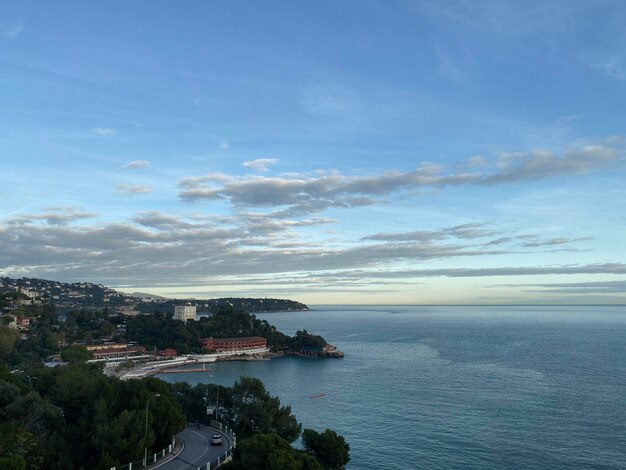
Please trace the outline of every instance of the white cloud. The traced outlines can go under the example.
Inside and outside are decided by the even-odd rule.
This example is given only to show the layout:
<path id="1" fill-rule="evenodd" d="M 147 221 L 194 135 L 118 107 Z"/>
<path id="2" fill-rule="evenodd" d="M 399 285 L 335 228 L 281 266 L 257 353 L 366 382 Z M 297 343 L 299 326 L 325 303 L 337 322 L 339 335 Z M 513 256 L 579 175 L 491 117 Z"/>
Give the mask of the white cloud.
<path id="1" fill-rule="evenodd" d="M 9 39 L 14 39 L 18 37 L 24 30 L 24 26 L 23 21 L 20 19 L 15 22 L 2 30 L 0 34 L 3 37 Z"/>
<path id="2" fill-rule="evenodd" d="M 278 161 L 278 159 L 273 158 L 269 159 L 256 159 L 251 161 L 247 161 L 242 164 L 244 167 L 249 168 L 255 171 L 264 172 L 268 171 L 270 166 L 276 164 Z"/>
<path id="3" fill-rule="evenodd" d="M 99 135 L 113 135 L 117 134 L 117 130 L 113 128 L 91 128 L 92 132 Z"/>
<path id="4" fill-rule="evenodd" d="M 218 145 L 219 148 L 227 150 L 228 148 L 229 150 L 229 142 L 227 141 L 222 141 L 224 142 L 220 142 Z"/>
<path id="5" fill-rule="evenodd" d="M 122 166 L 122 169 L 134 169 L 147 168 L 151 166 L 150 162 L 146 160 L 134 160 Z"/>
<path id="6" fill-rule="evenodd" d="M 117 191 L 122 194 L 128 195 L 145 194 L 151 192 L 151 188 L 147 186 L 141 185 L 135 185 L 121 184 L 117 186 Z"/>
<path id="7" fill-rule="evenodd" d="M 560 153 L 544 150 L 521 153 L 501 153 L 490 159 L 481 160 L 477 168 L 475 158 L 460 162 L 449 169 L 426 162 L 412 171 L 390 171 L 372 176 L 348 175 L 336 171 L 316 173 L 305 175 L 284 175 L 269 177 L 259 175 L 235 176 L 216 172 L 202 177 L 186 178 L 180 181 L 182 199 L 192 201 L 225 199 L 235 206 L 256 206 L 261 207 L 284 206 L 290 215 L 320 211 L 330 207 L 351 207 L 369 205 L 382 201 L 385 196 L 427 188 L 442 188 L 450 186 L 487 186 L 548 179 L 554 177 L 579 175 L 617 167 L 624 163 L 624 153 L 618 141 L 611 145 L 603 141 L 595 145 L 587 145 L 569 149 Z M 253 161 L 246 164 L 262 169 L 267 165 L 257 164 Z"/>

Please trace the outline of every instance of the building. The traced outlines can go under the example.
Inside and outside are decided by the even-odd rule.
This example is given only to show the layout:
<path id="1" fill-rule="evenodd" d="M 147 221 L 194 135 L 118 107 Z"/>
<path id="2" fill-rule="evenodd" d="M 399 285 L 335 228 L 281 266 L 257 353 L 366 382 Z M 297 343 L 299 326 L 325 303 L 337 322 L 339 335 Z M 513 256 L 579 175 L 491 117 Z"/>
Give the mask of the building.
<path id="1" fill-rule="evenodd" d="M 185 323 L 189 320 L 196 320 L 196 306 L 187 303 L 186 305 L 174 306 L 174 319 L 180 320 Z"/>
<path id="2" fill-rule="evenodd" d="M 145 355 L 146 349 L 142 346 L 117 343 L 108 343 L 110 344 L 87 345 L 85 346 L 87 350 L 93 354 L 93 359 L 98 360 L 118 358 L 130 358 Z"/>
<path id="3" fill-rule="evenodd" d="M 207 350 L 216 351 L 219 353 L 240 353 L 245 354 L 265 352 L 267 351 L 267 340 L 262 337 L 242 337 L 240 338 L 205 338 L 200 340 L 203 349 Z"/>
<path id="4" fill-rule="evenodd" d="M 18 317 L 16 318 L 17 328 L 18 330 L 27 331 L 29 330 L 30 326 L 30 318 L 28 317 Z"/>
<path id="5" fill-rule="evenodd" d="M 175 358 L 178 354 L 177 349 L 167 348 L 166 349 L 159 351 L 158 355 L 162 357 L 169 358 Z"/>

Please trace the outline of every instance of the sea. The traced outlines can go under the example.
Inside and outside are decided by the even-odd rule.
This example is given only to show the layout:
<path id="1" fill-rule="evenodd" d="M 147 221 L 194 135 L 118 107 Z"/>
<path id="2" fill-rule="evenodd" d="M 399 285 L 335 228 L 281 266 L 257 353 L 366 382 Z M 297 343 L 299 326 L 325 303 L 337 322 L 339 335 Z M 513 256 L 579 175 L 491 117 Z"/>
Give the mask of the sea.
<path id="1" fill-rule="evenodd" d="M 167 374 L 158 376 L 168 381 L 211 382 L 231 386 L 241 375 L 262 379 L 270 393 L 279 397 L 282 404 L 290 406 L 303 427 L 322 431 L 329 427 L 345 437 L 351 447 L 348 469 L 626 469 L 626 307 L 588 306 L 513 306 L 430 307 L 424 306 L 317 306 L 308 311 L 258 314 L 288 335 L 302 329 L 321 335 L 345 353 L 344 359 L 316 359 L 289 357 L 253 362 L 229 362 L 212 364 L 210 373 Z"/>

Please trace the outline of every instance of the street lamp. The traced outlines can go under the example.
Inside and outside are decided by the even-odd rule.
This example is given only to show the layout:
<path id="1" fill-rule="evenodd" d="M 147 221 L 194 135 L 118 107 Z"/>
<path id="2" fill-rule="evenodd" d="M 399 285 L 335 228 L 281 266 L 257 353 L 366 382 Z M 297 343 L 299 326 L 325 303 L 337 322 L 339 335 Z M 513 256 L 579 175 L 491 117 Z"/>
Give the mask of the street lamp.
<path id="1" fill-rule="evenodd" d="M 145 442 L 146 444 L 144 456 L 144 466 L 148 465 L 147 464 L 147 445 L 148 423 L 148 407 L 151 399 L 157 397 L 161 396 L 160 395 L 159 393 L 156 393 L 148 399 L 146 404 L 145 423 Z"/>
<path id="2" fill-rule="evenodd" d="M 219 400 L 219 384 L 217 384 L 217 391 L 216 402 L 215 413 L 215 417 L 216 421 L 218 420 L 218 416 Z"/>

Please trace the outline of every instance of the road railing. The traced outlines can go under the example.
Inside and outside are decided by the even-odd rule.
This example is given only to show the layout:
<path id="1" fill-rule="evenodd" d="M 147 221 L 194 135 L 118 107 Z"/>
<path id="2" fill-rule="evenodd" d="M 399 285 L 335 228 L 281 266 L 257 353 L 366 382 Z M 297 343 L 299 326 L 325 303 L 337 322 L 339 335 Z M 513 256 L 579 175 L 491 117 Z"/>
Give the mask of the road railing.
<path id="1" fill-rule="evenodd" d="M 158 452 L 152 454 L 148 454 L 147 458 L 126 464 L 118 466 L 110 467 L 110 470 L 138 470 L 147 468 L 152 466 L 160 461 L 165 458 L 174 451 L 176 443 L 175 438 L 173 438 L 171 443 L 165 448 Z"/>
<path id="2" fill-rule="evenodd" d="M 232 429 L 220 422 L 214 420 L 210 420 L 209 426 L 204 425 L 200 425 L 200 427 L 217 431 L 218 431 L 227 437 L 228 444 L 223 453 L 203 466 L 196 467 L 196 470 L 211 470 L 219 468 L 222 465 L 228 462 L 232 459 L 234 450 L 236 446 L 236 435 Z"/>

